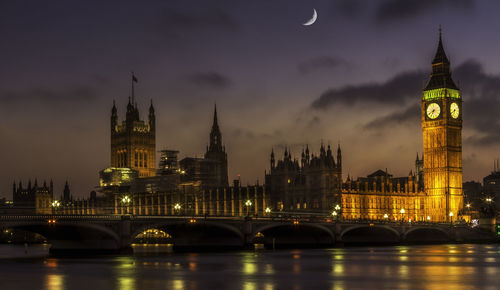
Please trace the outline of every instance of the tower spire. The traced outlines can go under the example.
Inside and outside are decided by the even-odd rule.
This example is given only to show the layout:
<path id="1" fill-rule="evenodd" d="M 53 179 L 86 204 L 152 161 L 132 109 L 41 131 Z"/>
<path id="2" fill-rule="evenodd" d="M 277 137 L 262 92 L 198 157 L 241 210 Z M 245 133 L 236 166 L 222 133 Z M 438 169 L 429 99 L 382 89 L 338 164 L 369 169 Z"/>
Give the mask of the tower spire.
<path id="1" fill-rule="evenodd" d="M 442 88 L 446 88 L 458 90 L 458 88 L 451 77 L 450 66 L 450 62 L 445 52 L 442 39 L 442 30 L 440 25 L 439 30 L 439 38 L 438 45 L 435 56 L 432 62 L 432 70 L 431 77 L 424 91 Z"/>
<path id="2" fill-rule="evenodd" d="M 213 128 L 217 127 L 218 129 L 217 113 L 216 102 L 214 105 L 214 111 L 213 124 Z"/>
<path id="3" fill-rule="evenodd" d="M 210 141 L 209 150 L 212 151 L 219 151 L 219 152 L 223 151 L 222 142 L 222 136 L 218 125 L 217 112 L 216 104 L 215 103 L 214 108 L 213 124 L 212 126 L 210 136 Z"/>

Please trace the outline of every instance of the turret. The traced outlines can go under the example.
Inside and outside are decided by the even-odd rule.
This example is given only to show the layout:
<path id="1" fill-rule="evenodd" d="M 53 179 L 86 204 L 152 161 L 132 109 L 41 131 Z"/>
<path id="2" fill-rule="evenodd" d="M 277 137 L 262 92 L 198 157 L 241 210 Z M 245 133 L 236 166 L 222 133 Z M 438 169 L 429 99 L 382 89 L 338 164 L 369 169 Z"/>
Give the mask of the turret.
<path id="1" fill-rule="evenodd" d="M 66 181 L 65 184 L 63 192 L 63 200 L 66 202 L 70 200 L 70 191 L 68 183 L 68 181 Z"/>
<path id="2" fill-rule="evenodd" d="M 304 149 L 302 150 L 301 159 L 301 166 L 303 167 L 306 163 L 306 158 Z"/>
<path id="3" fill-rule="evenodd" d="M 113 101 L 113 105 L 111 115 L 111 132 L 115 132 L 116 131 L 116 127 L 118 123 L 118 119 L 117 110 L 114 99 Z"/>
<path id="4" fill-rule="evenodd" d="M 16 184 L 14 180 L 13 185 L 13 194 L 15 194 L 16 190 Z"/>
<path id="5" fill-rule="evenodd" d="M 271 154 L 270 163 L 271 167 L 269 168 L 274 169 L 275 165 L 275 159 L 274 152 L 273 148 Z"/>
<path id="6" fill-rule="evenodd" d="M 340 144 L 338 144 L 337 155 L 337 166 L 340 171 L 341 171 L 342 167 L 342 160 L 341 151 Z"/>
<path id="7" fill-rule="evenodd" d="M 148 119 L 149 123 L 150 131 L 154 133 L 155 131 L 155 113 L 152 100 L 151 99 L 151 103 L 149 109 L 149 117 Z"/>
<path id="8" fill-rule="evenodd" d="M 308 145 L 306 145 L 306 151 L 305 149 L 306 158 L 306 162 L 309 163 L 310 159 L 309 150 Z"/>

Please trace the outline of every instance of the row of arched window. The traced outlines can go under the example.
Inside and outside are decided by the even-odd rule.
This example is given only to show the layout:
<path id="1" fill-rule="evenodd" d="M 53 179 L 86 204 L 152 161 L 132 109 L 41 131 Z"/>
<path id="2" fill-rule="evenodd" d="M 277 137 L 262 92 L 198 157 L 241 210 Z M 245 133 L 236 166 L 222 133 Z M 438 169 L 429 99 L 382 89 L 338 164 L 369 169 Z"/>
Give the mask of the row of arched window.
<path id="1" fill-rule="evenodd" d="M 137 150 L 135 151 L 134 160 L 134 166 L 136 167 L 147 168 L 148 164 L 147 160 L 148 156 L 147 152 L 145 152 L 141 150 Z"/>

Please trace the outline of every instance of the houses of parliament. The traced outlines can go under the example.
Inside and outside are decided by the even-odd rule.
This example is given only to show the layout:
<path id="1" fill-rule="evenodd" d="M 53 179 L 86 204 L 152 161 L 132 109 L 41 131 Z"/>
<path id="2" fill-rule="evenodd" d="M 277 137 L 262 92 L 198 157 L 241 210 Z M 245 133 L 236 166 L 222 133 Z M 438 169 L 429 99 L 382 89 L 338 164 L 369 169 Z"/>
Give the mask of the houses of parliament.
<path id="1" fill-rule="evenodd" d="M 111 147 L 110 166 L 99 172 L 99 194 L 83 201 L 77 201 L 59 211 L 83 214 L 93 214 L 107 210 L 115 214 L 160 215 L 176 214 L 241 216 L 247 214 L 263 216 L 279 212 L 304 213 L 313 213 L 337 219 L 350 219 L 443 222 L 466 218 L 463 213 L 462 166 L 462 102 L 460 90 L 451 78 L 450 63 L 445 52 L 440 32 L 436 54 L 432 62 L 432 73 L 421 95 L 421 119 L 423 139 L 423 155 L 416 157 L 414 168 L 410 168 L 407 176 L 395 177 L 386 170 L 377 170 L 365 177 L 342 177 L 342 147 L 321 144 L 318 153 L 306 146 L 297 159 L 286 147 L 282 153 L 271 150 L 269 168 L 265 174 L 265 183 L 243 186 L 237 179 L 230 183 L 228 177 L 228 158 L 223 141 L 217 108 L 214 107 L 211 129 L 207 134 L 209 142 L 203 158 L 189 157 L 178 160 L 178 149 L 160 150 L 160 159 L 157 166 L 155 110 L 151 101 L 146 121 L 142 120 L 135 99 L 133 75 L 132 93 L 126 108 L 125 119 L 119 123 L 118 111 L 114 103 L 111 112 L 110 129 Z M 14 190 L 14 201 L 20 191 Z"/>

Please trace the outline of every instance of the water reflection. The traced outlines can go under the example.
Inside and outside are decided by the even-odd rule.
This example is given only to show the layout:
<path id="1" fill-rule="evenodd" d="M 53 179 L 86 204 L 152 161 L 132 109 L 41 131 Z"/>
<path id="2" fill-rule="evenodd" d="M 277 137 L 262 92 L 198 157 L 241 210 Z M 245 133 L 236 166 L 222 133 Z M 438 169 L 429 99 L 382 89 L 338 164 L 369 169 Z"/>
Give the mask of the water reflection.
<path id="1" fill-rule="evenodd" d="M 127 290 L 131 290 L 136 289 L 135 284 L 135 267 L 136 269 L 135 260 L 131 257 L 126 256 L 124 257 L 120 257 L 116 259 L 117 264 L 115 268 L 117 283 L 117 289 Z"/>
<path id="2" fill-rule="evenodd" d="M 64 284 L 64 276 L 60 274 L 48 274 L 46 277 L 45 288 L 48 290 L 61 290 L 65 289 Z"/>
<path id="3" fill-rule="evenodd" d="M 500 258 L 499 247 L 488 245 L 434 245 L 428 246 L 345 248 L 318 250 L 247 251 L 216 253 L 168 253 L 158 254 L 154 246 L 149 254 L 142 253 L 130 256 L 75 258 L 12 258 L 8 260 L 0 261 L 0 270 L 2 274 L 2 289 L 31 288 L 34 282 L 48 290 L 76 289 L 85 286 L 91 287 L 89 280 L 98 289 L 210 289 L 224 288 L 231 289 L 363 289 L 371 288 L 384 289 L 431 288 L 453 289 L 468 288 L 494 288 L 500 285 L 500 268 L 496 265 Z M 17 255 L 16 248 L 7 248 L 0 246 L 0 257 L 6 256 L 9 251 Z M 30 279 L 26 279 L 28 272 Z"/>

